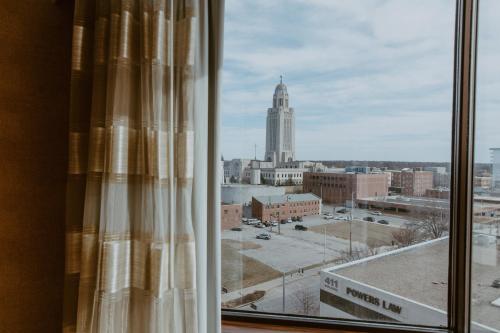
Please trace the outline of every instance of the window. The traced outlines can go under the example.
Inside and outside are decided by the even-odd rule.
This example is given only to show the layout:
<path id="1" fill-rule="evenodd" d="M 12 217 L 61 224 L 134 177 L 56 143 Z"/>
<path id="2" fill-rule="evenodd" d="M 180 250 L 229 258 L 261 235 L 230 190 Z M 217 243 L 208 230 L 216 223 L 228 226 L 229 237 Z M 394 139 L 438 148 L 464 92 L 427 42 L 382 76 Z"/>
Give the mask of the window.
<path id="1" fill-rule="evenodd" d="M 459 81 L 454 81 L 455 22 L 457 9 L 462 10 L 463 1 L 447 0 L 377 0 L 326 1 L 278 0 L 264 3 L 246 0 L 226 0 L 225 64 L 222 97 L 222 153 L 237 158 L 253 156 L 262 161 L 268 160 L 286 176 L 289 162 L 310 162 L 297 177 L 303 177 L 302 189 L 267 188 L 263 197 L 272 195 L 285 201 L 294 196 L 312 196 L 301 202 L 300 223 L 283 213 L 278 225 L 265 227 L 270 239 L 255 239 L 262 231 L 246 225 L 240 233 L 224 232 L 222 257 L 223 286 L 228 292 L 222 295 L 223 309 L 326 319 L 339 319 L 448 328 L 449 319 L 459 317 L 456 307 L 448 307 L 456 271 L 450 275 L 450 243 L 454 254 L 457 224 L 450 219 L 460 209 L 449 204 L 459 191 L 451 187 L 457 160 L 452 131 L 458 121 L 452 113 L 467 110 L 453 103 Z M 490 274 L 472 267 L 478 291 L 472 298 L 472 329 L 481 332 L 496 332 L 500 309 L 484 290 L 484 274 L 500 275 L 498 237 L 474 236 L 474 259 L 491 263 Z M 488 67 L 485 84 L 478 80 L 478 103 L 484 103 L 484 111 L 478 106 L 477 132 L 498 138 L 495 115 L 498 72 Z M 474 220 L 475 233 L 481 216 L 489 219 L 481 228 L 497 232 L 495 199 L 484 199 L 478 209 L 476 192 Z M 494 52 L 498 46 L 495 14 L 491 14 L 491 23 L 481 23 L 494 30 L 481 38 L 490 39 L 484 58 L 494 65 L 500 54 Z M 495 163 L 489 167 L 480 163 L 474 166 L 480 185 L 494 179 Z M 482 252 L 477 242 L 489 243 L 488 252 Z M 498 6 L 491 0 L 484 0 L 483 7 Z M 500 143 L 490 139 L 489 148 L 500 147 Z M 494 295 L 496 289 L 494 280 L 488 290 Z M 480 128 L 483 117 L 490 130 Z M 240 258 L 238 266 L 231 258 L 236 255 Z M 457 182 L 461 184 L 468 180 L 462 177 Z M 481 86 L 486 92 L 481 100 Z M 488 13 L 499 13 L 491 7 Z M 485 303 L 489 310 L 483 313 Z"/>
<path id="2" fill-rule="evenodd" d="M 495 13 L 499 13 L 500 5 L 499 1 L 481 0 L 479 10 L 480 19 L 478 33 L 477 88 L 476 98 L 475 151 L 475 157 L 473 187 L 473 232 L 472 237 L 473 247 L 472 252 L 471 313 L 472 321 L 478 324 L 472 326 L 472 332 L 482 332 L 486 326 L 500 331 L 500 133 L 496 127 L 500 120 L 500 103 L 498 91 L 500 87 L 500 69 L 497 62 L 500 57 L 500 21 Z"/>

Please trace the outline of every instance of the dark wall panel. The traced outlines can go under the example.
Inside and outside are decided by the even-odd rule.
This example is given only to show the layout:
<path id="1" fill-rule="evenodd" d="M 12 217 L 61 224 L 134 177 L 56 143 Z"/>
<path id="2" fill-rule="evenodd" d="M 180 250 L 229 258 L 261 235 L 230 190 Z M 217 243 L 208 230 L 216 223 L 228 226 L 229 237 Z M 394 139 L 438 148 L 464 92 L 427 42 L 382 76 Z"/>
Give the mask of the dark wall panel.
<path id="1" fill-rule="evenodd" d="M 50 0 L 25 0 L 21 1 L 0 1 L 0 332 L 61 332 L 64 259 L 64 223 L 65 177 L 67 161 L 67 138 L 72 22 L 72 1 L 63 0 L 55 6 Z"/>

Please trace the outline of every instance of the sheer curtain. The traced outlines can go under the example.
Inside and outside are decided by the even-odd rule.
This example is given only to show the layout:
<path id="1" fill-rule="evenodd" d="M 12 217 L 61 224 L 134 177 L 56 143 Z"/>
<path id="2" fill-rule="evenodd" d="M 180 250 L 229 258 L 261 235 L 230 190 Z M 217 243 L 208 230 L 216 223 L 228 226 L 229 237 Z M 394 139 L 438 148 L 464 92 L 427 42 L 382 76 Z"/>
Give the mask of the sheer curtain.
<path id="1" fill-rule="evenodd" d="M 217 153 L 217 102 L 222 30 L 223 1 L 193 0 L 76 0 L 73 37 L 68 176 L 67 196 L 66 271 L 63 332 L 218 332 L 220 328 L 219 307 L 219 279 L 217 200 L 208 201 L 207 193 L 217 193 L 218 169 L 211 164 Z"/>

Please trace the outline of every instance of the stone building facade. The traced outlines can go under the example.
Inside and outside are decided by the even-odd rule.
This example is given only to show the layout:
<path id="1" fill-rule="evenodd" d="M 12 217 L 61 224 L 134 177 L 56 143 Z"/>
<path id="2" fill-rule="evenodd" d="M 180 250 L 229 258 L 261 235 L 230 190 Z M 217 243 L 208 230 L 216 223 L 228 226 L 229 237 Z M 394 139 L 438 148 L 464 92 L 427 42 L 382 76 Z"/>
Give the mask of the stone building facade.
<path id="1" fill-rule="evenodd" d="M 295 121 L 294 110 L 289 105 L 289 97 L 286 86 L 280 79 L 280 83 L 276 86 L 273 98 L 273 103 L 272 108 L 268 108 L 266 124 L 266 150 L 264 159 L 267 161 L 272 161 L 275 166 L 282 162 L 295 161 Z"/>

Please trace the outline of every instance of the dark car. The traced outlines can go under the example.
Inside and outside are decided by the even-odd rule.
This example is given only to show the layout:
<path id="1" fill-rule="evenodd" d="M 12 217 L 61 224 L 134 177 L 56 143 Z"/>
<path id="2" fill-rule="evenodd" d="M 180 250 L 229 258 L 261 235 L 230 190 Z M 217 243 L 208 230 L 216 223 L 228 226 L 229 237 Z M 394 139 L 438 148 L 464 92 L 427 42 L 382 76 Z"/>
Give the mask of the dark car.
<path id="1" fill-rule="evenodd" d="M 493 281 L 491 286 L 495 288 L 500 288 L 500 278 L 498 279 L 497 279 Z"/>
<path id="2" fill-rule="evenodd" d="M 297 221 L 300 222 L 304 221 L 303 220 L 303 219 L 300 215 L 298 218 L 297 216 Z"/>
<path id="3" fill-rule="evenodd" d="M 348 211 L 345 209 L 340 209 L 335 212 L 339 213 L 344 214 Z"/>
<path id="4" fill-rule="evenodd" d="M 386 225 L 390 223 L 386 220 L 378 220 L 377 222 L 381 224 L 382 224 Z"/>
<path id="5" fill-rule="evenodd" d="M 242 228 L 238 227 L 234 227 L 230 229 L 233 231 L 242 231 Z"/>
<path id="6" fill-rule="evenodd" d="M 374 222 L 375 221 L 373 217 L 371 217 L 367 216 L 369 217 L 364 217 L 363 220 L 370 222 Z"/>
<path id="7" fill-rule="evenodd" d="M 279 222 L 282 224 L 286 224 L 287 222 L 288 221 L 283 219 Z"/>
<path id="8" fill-rule="evenodd" d="M 309 229 L 305 226 L 301 225 L 295 225 L 295 230 L 303 231 L 307 231 Z"/>

